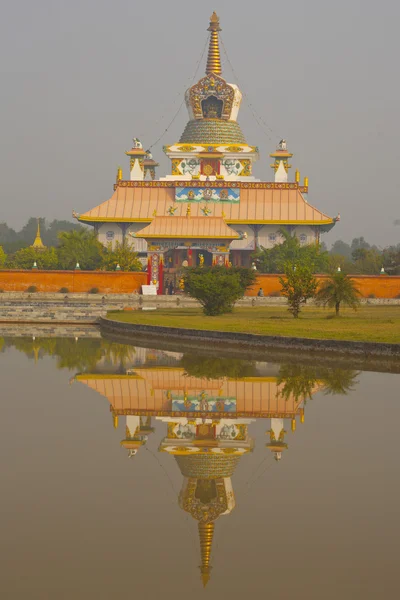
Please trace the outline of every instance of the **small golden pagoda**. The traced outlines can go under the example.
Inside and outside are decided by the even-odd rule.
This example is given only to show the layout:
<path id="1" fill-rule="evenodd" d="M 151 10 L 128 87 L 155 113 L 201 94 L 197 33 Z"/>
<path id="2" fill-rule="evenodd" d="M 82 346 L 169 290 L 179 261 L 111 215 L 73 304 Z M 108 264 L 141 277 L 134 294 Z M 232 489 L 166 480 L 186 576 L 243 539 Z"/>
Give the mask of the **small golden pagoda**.
<path id="1" fill-rule="evenodd" d="M 38 217 L 37 222 L 37 231 L 35 239 L 31 247 L 35 248 L 37 250 L 42 250 L 46 249 L 46 247 L 43 243 L 42 238 L 41 240 L 40 225 L 40 220 Z"/>

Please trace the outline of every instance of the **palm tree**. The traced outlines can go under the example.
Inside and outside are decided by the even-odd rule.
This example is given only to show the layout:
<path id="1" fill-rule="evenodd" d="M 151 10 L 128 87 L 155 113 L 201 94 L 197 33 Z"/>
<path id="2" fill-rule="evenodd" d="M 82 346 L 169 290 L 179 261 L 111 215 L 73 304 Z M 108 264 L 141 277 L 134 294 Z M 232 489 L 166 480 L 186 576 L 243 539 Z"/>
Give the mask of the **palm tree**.
<path id="1" fill-rule="evenodd" d="M 339 316 L 340 306 L 342 304 L 346 305 L 356 310 L 361 302 L 359 298 L 360 292 L 350 277 L 339 271 L 329 276 L 327 280 L 322 283 L 316 294 L 315 299 L 316 304 L 335 308 L 336 316 Z"/>

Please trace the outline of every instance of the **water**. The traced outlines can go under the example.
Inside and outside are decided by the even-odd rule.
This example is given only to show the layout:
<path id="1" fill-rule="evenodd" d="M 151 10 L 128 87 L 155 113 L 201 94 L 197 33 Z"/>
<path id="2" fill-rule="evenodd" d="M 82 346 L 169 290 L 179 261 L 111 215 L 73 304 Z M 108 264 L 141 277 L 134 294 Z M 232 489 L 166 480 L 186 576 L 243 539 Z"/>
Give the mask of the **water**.
<path id="1" fill-rule="evenodd" d="M 206 354 L 204 350 L 186 352 L 130 346 L 101 339 L 96 329 L 68 330 L 32 331 L 8 329 L 0 340 L 1 409 L 1 597 L 7 600 L 56 598 L 65 599 L 185 598 L 285 598 L 364 600 L 398 596 L 400 474 L 398 443 L 400 411 L 398 374 L 323 367 L 290 361 L 283 364 Z"/>

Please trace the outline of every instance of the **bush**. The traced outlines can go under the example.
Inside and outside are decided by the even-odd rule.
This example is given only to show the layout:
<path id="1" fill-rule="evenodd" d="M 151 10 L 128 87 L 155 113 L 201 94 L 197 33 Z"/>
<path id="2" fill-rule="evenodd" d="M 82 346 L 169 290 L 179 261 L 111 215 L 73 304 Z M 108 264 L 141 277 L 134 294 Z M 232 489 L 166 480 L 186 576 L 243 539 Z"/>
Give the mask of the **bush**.
<path id="1" fill-rule="evenodd" d="M 97 294 L 99 293 L 99 289 L 96 287 L 91 288 L 88 292 L 90 294 Z"/>
<path id="2" fill-rule="evenodd" d="M 254 284 L 256 278 L 256 274 L 253 270 L 239 267 L 214 266 L 212 267 L 204 267 L 186 268 L 183 273 L 183 277 L 184 291 L 201 303 L 205 315 L 210 316 L 214 316 L 230 312 L 232 312 L 235 302 L 243 296 L 247 288 Z"/>
<path id="3" fill-rule="evenodd" d="M 282 296 L 281 292 L 277 291 L 273 291 L 268 294 L 269 297 L 280 297 Z"/>
<path id="4" fill-rule="evenodd" d="M 303 264 L 298 265 L 288 262 L 284 266 L 285 278 L 279 278 L 282 289 L 282 295 L 287 298 L 289 308 L 288 309 L 294 318 L 298 318 L 301 309 L 301 305 L 306 303 L 307 299 L 314 297 L 317 289 L 317 282 L 312 273 L 311 267 Z"/>
<path id="5" fill-rule="evenodd" d="M 59 291 L 59 293 L 63 293 L 64 294 L 69 293 L 69 289 L 66 287 L 61 287 Z"/>
<path id="6" fill-rule="evenodd" d="M 27 288 L 26 293 L 35 293 L 39 290 L 38 289 L 36 286 L 32 285 Z"/>

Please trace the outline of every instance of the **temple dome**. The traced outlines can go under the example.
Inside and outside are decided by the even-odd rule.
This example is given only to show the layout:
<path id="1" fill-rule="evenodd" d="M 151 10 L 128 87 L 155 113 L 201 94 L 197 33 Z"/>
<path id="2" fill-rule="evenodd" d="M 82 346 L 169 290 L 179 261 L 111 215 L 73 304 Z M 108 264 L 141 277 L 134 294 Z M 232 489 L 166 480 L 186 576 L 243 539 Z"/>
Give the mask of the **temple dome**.
<path id="1" fill-rule="evenodd" d="M 190 120 L 187 124 L 183 133 L 180 139 L 180 143 L 219 144 L 246 144 L 245 138 L 239 125 L 236 121 L 230 121 L 219 119 L 199 119 L 197 120 Z"/>
<path id="2" fill-rule="evenodd" d="M 240 456 L 236 456 L 221 454 L 207 453 L 209 454 L 203 454 L 187 456 L 174 456 L 181 472 L 184 477 L 200 479 L 206 479 L 227 478 L 232 476 L 234 471 L 240 460 Z"/>

